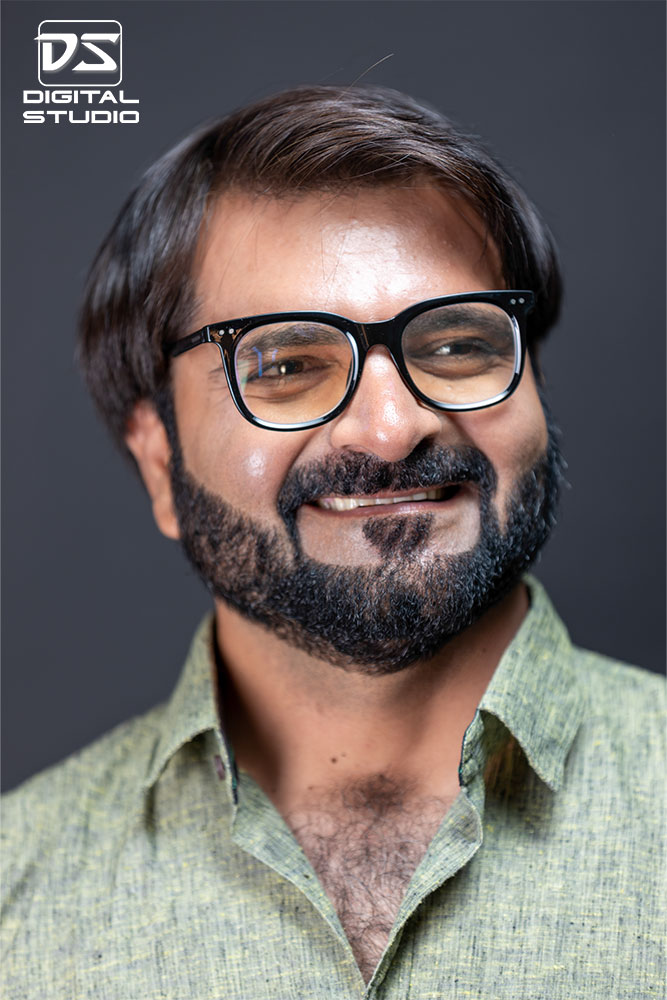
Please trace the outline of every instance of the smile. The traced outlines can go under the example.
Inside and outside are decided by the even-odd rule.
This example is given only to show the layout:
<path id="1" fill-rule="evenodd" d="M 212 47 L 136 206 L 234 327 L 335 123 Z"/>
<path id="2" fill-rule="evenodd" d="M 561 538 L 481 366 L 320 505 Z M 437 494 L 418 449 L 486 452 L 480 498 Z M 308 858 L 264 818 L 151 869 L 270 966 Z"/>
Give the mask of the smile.
<path id="1" fill-rule="evenodd" d="M 347 511 L 363 507 L 371 507 L 384 506 L 396 504 L 429 501 L 438 501 L 450 499 L 459 489 L 457 483 L 445 486 L 429 489 L 403 495 L 379 496 L 322 497 L 314 501 L 314 505 L 326 510 L 339 511 Z"/>

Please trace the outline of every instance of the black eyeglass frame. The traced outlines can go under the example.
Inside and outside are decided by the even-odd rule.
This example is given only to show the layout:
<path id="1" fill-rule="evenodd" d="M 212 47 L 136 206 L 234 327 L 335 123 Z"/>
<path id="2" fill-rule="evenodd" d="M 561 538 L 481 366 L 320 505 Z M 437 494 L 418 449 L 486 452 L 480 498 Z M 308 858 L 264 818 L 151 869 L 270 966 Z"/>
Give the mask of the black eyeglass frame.
<path id="1" fill-rule="evenodd" d="M 534 292 L 526 290 L 492 290 L 451 295 L 426 300 L 409 307 L 390 319 L 371 323 L 359 323 L 336 314 L 313 311 L 287 312 L 258 315 L 228 320 L 210 324 L 166 346 L 165 355 L 175 357 L 205 343 L 212 343 L 218 346 L 227 383 L 236 408 L 249 422 L 261 428 L 280 431 L 305 430 L 323 425 L 342 413 L 350 401 L 360 381 L 366 356 L 371 347 L 378 345 L 386 347 L 404 382 L 415 397 L 430 407 L 445 411 L 469 411 L 487 408 L 505 400 L 515 391 L 521 379 L 525 365 L 526 344 L 525 319 L 534 303 Z M 294 423 L 276 423 L 254 416 L 245 404 L 236 376 L 235 355 L 238 344 L 243 336 L 259 326 L 288 321 L 322 323 L 335 328 L 345 335 L 352 349 L 353 361 L 344 395 L 335 407 L 323 415 L 310 421 Z M 430 398 L 413 383 L 404 360 L 401 342 L 406 325 L 421 314 L 442 306 L 469 303 L 489 303 L 500 307 L 511 319 L 515 345 L 515 364 L 512 380 L 504 391 L 479 403 L 446 404 Z"/>

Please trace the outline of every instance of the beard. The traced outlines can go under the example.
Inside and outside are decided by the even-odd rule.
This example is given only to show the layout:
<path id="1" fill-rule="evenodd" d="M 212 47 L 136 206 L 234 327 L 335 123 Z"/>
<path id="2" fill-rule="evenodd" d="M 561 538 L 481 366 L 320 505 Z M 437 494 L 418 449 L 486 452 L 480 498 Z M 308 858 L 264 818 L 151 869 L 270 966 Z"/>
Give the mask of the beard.
<path id="1" fill-rule="evenodd" d="M 503 531 L 493 502 L 497 476 L 488 458 L 476 447 L 444 447 L 423 443 L 401 462 L 387 463 L 373 456 L 354 453 L 337 455 L 288 472 L 276 502 L 284 530 L 265 528 L 196 481 L 185 467 L 171 406 L 160 406 L 172 449 L 170 469 L 173 498 L 185 554 L 211 593 L 251 621 L 262 625 L 289 644 L 337 667 L 369 675 L 388 675 L 431 657 L 511 591 L 546 542 L 555 520 L 563 464 L 557 444 L 557 434 L 547 410 L 548 444 L 544 456 L 515 483 L 505 514 Z M 479 500 L 480 526 L 478 541 L 467 553 L 424 556 L 424 544 L 432 529 L 435 513 L 369 516 L 362 532 L 381 557 L 379 563 L 364 567 L 328 565 L 308 557 L 302 550 L 297 523 L 298 507 L 323 496 L 372 494 L 382 491 L 405 493 L 455 483 L 475 489 Z"/>

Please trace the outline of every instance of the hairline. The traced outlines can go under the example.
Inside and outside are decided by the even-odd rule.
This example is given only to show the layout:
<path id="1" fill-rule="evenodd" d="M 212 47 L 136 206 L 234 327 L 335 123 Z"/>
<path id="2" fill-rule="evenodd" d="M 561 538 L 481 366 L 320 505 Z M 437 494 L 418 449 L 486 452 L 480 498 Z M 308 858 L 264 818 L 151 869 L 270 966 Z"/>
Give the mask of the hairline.
<path id="1" fill-rule="evenodd" d="M 444 183 L 425 171 L 416 171 L 411 178 L 382 180 L 378 183 L 366 182 L 359 184 L 352 181 L 295 187 L 263 188 L 236 182 L 211 186 L 202 214 L 189 273 L 184 279 L 184 291 L 190 290 L 186 310 L 192 327 L 206 325 L 199 315 L 202 304 L 198 291 L 201 269 L 217 224 L 223 221 L 215 216 L 224 210 L 224 199 L 246 198 L 249 204 L 265 201 L 298 203 L 317 195 L 330 195 L 333 201 L 342 198 L 353 198 L 367 191 L 399 191 L 414 192 L 424 188 L 435 192 L 454 206 L 457 213 L 476 235 L 482 245 L 478 261 L 488 260 L 499 279 L 498 289 L 509 287 L 502 253 L 491 233 L 489 226 L 466 195 L 451 185 Z M 182 330 L 180 335 L 185 337 L 190 330 Z M 405 209 L 403 213 L 407 219 L 408 213 Z"/>

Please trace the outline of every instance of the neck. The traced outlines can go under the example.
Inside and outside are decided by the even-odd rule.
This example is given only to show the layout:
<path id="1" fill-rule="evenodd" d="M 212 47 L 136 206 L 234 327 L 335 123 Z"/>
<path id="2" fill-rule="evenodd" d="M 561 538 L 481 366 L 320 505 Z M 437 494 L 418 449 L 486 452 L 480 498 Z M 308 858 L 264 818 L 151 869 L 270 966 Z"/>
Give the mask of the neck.
<path id="1" fill-rule="evenodd" d="M 521 583 L 495 607 L 431 659 L 387 676 L 367 676 L 362 668 L 342 670 L 290 646 L 259 625 L 248 621 L 220 602 L 216 609 L 219 648 L 227 670 L 223 689 L 224 723 L 240 767 L 254 778 L 283 814 L 312 795 L 322 795 L 349 784 L 382 775 L 410 786 L 416 794 L 449 797 L 458 786 L 458 768 L 463 735 L 501 657 L 528 610 L 528 595 Z"/>

